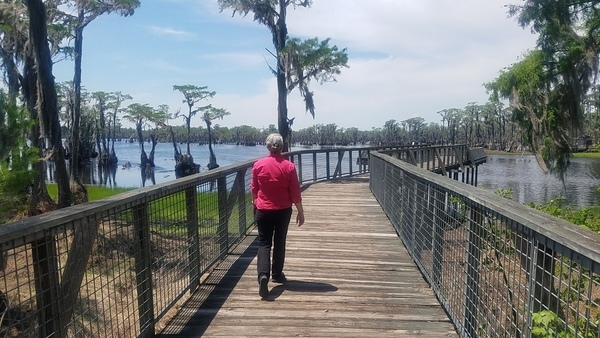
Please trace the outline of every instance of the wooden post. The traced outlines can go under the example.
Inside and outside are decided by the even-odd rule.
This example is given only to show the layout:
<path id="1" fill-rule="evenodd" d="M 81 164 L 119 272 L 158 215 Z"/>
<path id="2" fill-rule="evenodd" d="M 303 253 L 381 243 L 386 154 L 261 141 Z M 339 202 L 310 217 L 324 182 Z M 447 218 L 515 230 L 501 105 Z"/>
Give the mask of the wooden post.
<path id="1" fill-rule="evenodd" d="M 316 152 L 313 152 L 313 181 L 314 183 L 317 179 L 317 156 Z"/>
<path id="2" fill-rule="evenodd" d="M 235 180 L 228 198 L 227 199 L 227 208 L 226 206 L 227 213 L 226 217 L 229 221 L 237 202 L 238 208 L 238 217 L 239 215 L 238 230 L 240 234 L 244 234 L 246 230 L 245 217 L 245 170 L 241 170 L 236 173 Z"/>
<path id="3" fill-rule="evenodd" d="M 246 216 L 246 192 L 245 187 L 244 172 L 238 172 L 238 175 L 241 175 L 243 184 L 238 190 L 238 199 L 237 197 L 238 205 L 238 213 L 239 229 L 240 235 L 247 233 L 248 228 Z"/>
<path id="4" fill-rule="evenodd" d="M 187 233 L 189 246 L 188 251 L 190 287 L 190 292 L 196 289 L 200 283 L 200 253 L 199 234 L 197 197 L 196 186 L 185 188 L 186 204 Z"/>
<path id="5" fill-rule="evenodd" d="M 442 174 L 442 175 L 446 176 L 446 172 L 445 163 L 443 158 L 439 152 L 439 151 L 436 147 L 435 154 L 438 160 L 438 164 L 440 167 Z"/>
<path id="6" fill-rule="evenodd" d="M 328 181 L 330 178 L 330 153 L 328 150 L 326 153 L 326 177 Z"/>
<path id="7" fill-rule="evenodd" d="M 413 213 L 413 224 L 414 232 L 413 237 L 414 241 L 413 245 L 414 249 L 415 259 L 421 260 L 421 252 L 425 249 L 424 245 L 429 237 L 428 230 L 423 221 L 425 215 L 424 214 L 426 210 L 425 205 L 427 200 L 426 197 L 426 193 L 425 189 L 419 189 L 425 185 L 414 178 L 414 204 L 412 209 Z"/>
<path id="8" fill-rule="evenodd" d="M 353 152 L 351 149 L 349 152 L 349 172 L 351 176 L 354 175 L 353 168 L 353 155 L 352 157 Z"/>
<path id="9" fill-rule="evenodd" d="M 416 234 L 416 208 L 417 190 L 417 186 L 415 178 L 409 178 L 412 183 L 410 188 L 412 196 L 412 198 L 409 197 L 409 201 L 410 205 L 409 210 L 413 210 L 409 223 L 409 227 L 411 231 L 410 246 L 409 251 L 412 252 L 414 259 L 420 259 L 420 251 L 417 257 L 417 249 L 415 248 Z"/>
<path id="10" fill-rule="evenodd" d="M 148 211 L 148 205 L 145 201 L 143 204 L 136 206 L 133 210 L 133 215 L 134 233 L 136 237 L 135 264 L 138 308 L 140 327 L 140 333 L 139 337 L 153 337 L 155 332 L 154 317 L 152 271 L 152 261 L 150 231 L 150 225 Z"/>
<path id="11" fill-rule="evenodd" d="M 302 159 L 302 154 L 298 154 L 297 172 L 298 172 L 299 181 L 302 185 L 303 180 L 303 176 Z"/>
<path id="12" fill-rule="evenodd" d="M 228 252 L 229 246 L 228 239 L 229 235 L 228 226 L 228 212 L 227 189 L 227 182 L 225 176 L 221 176 L 217 179 L 218 191 L 218 197 L 219 219 L 219 223 L 217 233 L 219 237 L 218 240 L 220 247 L 220 256 L 222 257 Z"/>
<path id="13" fill-rule="evenodd" d="M 479 263 L 481 258 L 482 232 L 482 223 L 483 219 L 480 210 L 473 209 L 473 206 L 468 206 L 470 209 L 470 216 L 468 220 L 468 229 L 467 254 L 467 270 L 464 309 L 464 336 L 469 337 L 477 337 L 477 318 L 479 299 L 478 293 L 479 291 Z"/>
<path id="14" fill-rule="evenodd" d="M 438 188 L 433 194 L 434 198 L 433 205 L 434 210 L 433 215 L 434 215 L 433 224 L 433 241 L 432 245 L 433 249 L 433 259 L 432 276 L 434 285 L 438 288 L 441 283 L 441 280 L 443 265 L 442 266 L 444 243 L 444 233 L 445 221 L 447 213 L 444 210 L 445 193 Z"/>
<path id="15" fill-rule="evenodd" d="M 59 296 L 58 288 L 59 282 L 58 271 L 58 267 L 55 238 L 46 230 L 47 234 L 43 238 L 32 243 L 32 253 L 35 282 L 36 298 L 37 308 L 40 309 L 38 316 L 38 320 L 40 324 L 39 333 L 40 338 L 51 337 L 66 337 L 66 332 L 63 331 L 60 321 Z"/>
<path id="16" fill-rule="evenodd" d="M 342 177 L 342 160 L 345 153 L 345 151 L 338 151 L 338 158 L 336 168 L 333 175 L 333 178 L 340 177 Z"/>

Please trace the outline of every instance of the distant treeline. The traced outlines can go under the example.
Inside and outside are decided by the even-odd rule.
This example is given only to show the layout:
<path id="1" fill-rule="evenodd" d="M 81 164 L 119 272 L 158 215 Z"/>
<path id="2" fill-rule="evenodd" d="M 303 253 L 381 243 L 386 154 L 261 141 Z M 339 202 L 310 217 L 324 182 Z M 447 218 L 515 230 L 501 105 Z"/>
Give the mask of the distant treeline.
<path id="1" fill-rule="evenodd" d="M 518 125 L 510 121 L 509 112 L 501 109 L 490 109 L 491 105 L 479 106 L 472 105 L 464 109 L 450 109 L 439 112 L 442 117 L 442 123 L 426 123 L 424 119 L 419 117 L 400 121 L 392 120 L 386 121 L 382 127 L 363 130 L 355 127 L 342 128 L 334 124 L 317 124 L 303 129 L 292 130 L 292 144 L 309 145 L 340 146 L 366 144 L 386 145 L 391 144 L 464 144 L 502 150 L 511 151 L 523 144 L 520 130 Z M 246 125 L 231 127 L 222 126 L 215 124 L 212 128 L 214 143 L 253 145 L 263 143 L 269 133 L 277 132 L 276 124 L 272 124 L 265 128 L 258 128 Z M 152 135 L 162 142 L 174 142 L 182 144 L 187 143 L 187 130 L 185 126 L 162 126 L 143 130 L 144 140 L 150 140 Z M 190 127 L 190 143 L 208 144 L 208 130 L 204 127 Z M 114 138 L 123 141 L 137 142 L 138 134 L 134 128 L 117 127 Z"/>

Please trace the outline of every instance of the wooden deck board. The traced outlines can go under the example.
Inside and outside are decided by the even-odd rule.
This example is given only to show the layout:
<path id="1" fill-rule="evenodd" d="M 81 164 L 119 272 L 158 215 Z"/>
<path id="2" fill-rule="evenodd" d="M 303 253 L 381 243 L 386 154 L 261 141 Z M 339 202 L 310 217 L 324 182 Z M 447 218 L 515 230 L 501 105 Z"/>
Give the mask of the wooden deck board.
<path id="1" fill-rule="evenodd" d="M 295 227 L 293 214 L 288 236 L 285 272 L 289 280 L 285 285 L 270 283 L 270 294 L 267 300 L 260 301 L 256 273 L 256 232 L 252 233 L 239 248 L 212 272 L 205 282 L 181 308 L 158 337 L 281 337 L 299 336 L 306 337 L 400 337 L 458 337 L 455 329 L 395 233 L 389 221 L 368 188 L 368 179 L 353 179 L 314 184 L 303 192 L 303 197 L 307 222 L 302 228 Z"/>

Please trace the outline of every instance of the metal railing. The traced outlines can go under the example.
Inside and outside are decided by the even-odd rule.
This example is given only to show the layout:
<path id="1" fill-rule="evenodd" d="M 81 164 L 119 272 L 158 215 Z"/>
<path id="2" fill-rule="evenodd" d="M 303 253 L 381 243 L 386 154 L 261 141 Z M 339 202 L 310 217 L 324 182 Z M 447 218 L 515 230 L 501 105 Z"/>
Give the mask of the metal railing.
<path id="1" fill-rule="evenodd" d="M 374 152 L 370 161 L 371 189 L 388 216 L 403 242 L 462 336 L 468 337 L 600 337 L 600 235 L 479 188 L 460 183 L 416 167 L 388 155 Z"/>
<path id="2" fill-rule="evenodd" d="M 124 193 L 105 199 L 74 206 L 0 226 L 0 337 L 149 337 L 154 335 L 159 323 L 178 302 L 182 301 L 200 285 L 203 276 L 248 234 L 254 222 L 249 186 L 253 161 L 248 161 L 177 180 Z M 291 152 L 286 155 L 296 164 L 301 182 L 306 183 L 360 174 L 368 172 L 368 153 L 378 148 L 334 148 Z"/>
<path id="3" fill-rule="evenodd" d="M 477 161 L 470 156 L 469 149 L 466 145 L 447 145 L 443 146 L 405 145 L 406 146 L 384 147 L 336 148 L 313 150 L 305 150 L 289 152 L 290 158 L 296 165 L 301 183 L 306 183 L 343 177 L 368 172 L 369 155 L 372 151 L 389 152 L 390 155 L 419 167 L 446 175 L 450 169 L 463 167 L 467 163 Z"/>

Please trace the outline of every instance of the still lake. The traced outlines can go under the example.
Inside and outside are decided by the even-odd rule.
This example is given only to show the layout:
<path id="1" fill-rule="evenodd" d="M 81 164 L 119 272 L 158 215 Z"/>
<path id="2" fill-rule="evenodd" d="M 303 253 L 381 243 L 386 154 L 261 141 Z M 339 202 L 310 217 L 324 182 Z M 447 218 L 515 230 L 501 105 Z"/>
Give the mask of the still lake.
<path id="1" fill-rule="evenodd" d="M 478 186 L 490 190 L 512 188 L 516 200 L 521 203 L 535 202 L 542 203 L 559 196 L 565 197 L 567 205 L 578 206 L 600 206 L 600 193 L 596 190 L 600 185 L 600 159 L 576 158 L 571 160 L 571 165 L 567 173 L 565 185 L 553 175 L 545 175 L 539 168 L 533 155 L 488 155 L 487 163 L 479 166 L 478 177 Z M 92 162 L 84 177 L 84 182 L 88 184 L 115 187 L 139 187 L 171 181 L 175 179 L 173 151 L 172 143 L 158 143 L 155 152 L 155 158 L 154 183 L 150 179 L 142 183 L 140 164 L 140 147 L 137 143 L 115 142 L 115 151 L 119 159 L 119 164 L 114 175 L 99 175 L 97 164 Z M 255 146 L 221 145 L 215 145 L 213 148 L 219 165 L 224 166 L 265 156 L 268 150 L 262 145 Z M 191 153 L 196 163 L 202 166 L 202 171 L 207 170 L 209 151 L 207 145 L 190 144 Z M 151 145 L 145 144 L 145 149 L 148 154 Z M 128 169 L 122 166 L 128 162 L 132 164 Z M 185 145 L 181 144 L 181 148 L 185 153 Z M 301 148 L 292 148 L 296 150 Z"/>
<path id="2" fill-rule="evenodd" d="M 583 207 L 600 205 L 600 193 L 596 190 L 600 185 L 600 160 L 587 158 L 572 158 L 566 176 L 564 184 L 553 175 L 545 175 L 539 167 L 534 155 L 488 155 L 487 162 L 479 167 L 478 186 L 489 190 L 512 188 L 516 201 L 523 203 L 543 203 L 559 196 L 564 196 L 566 205 Z"/>

